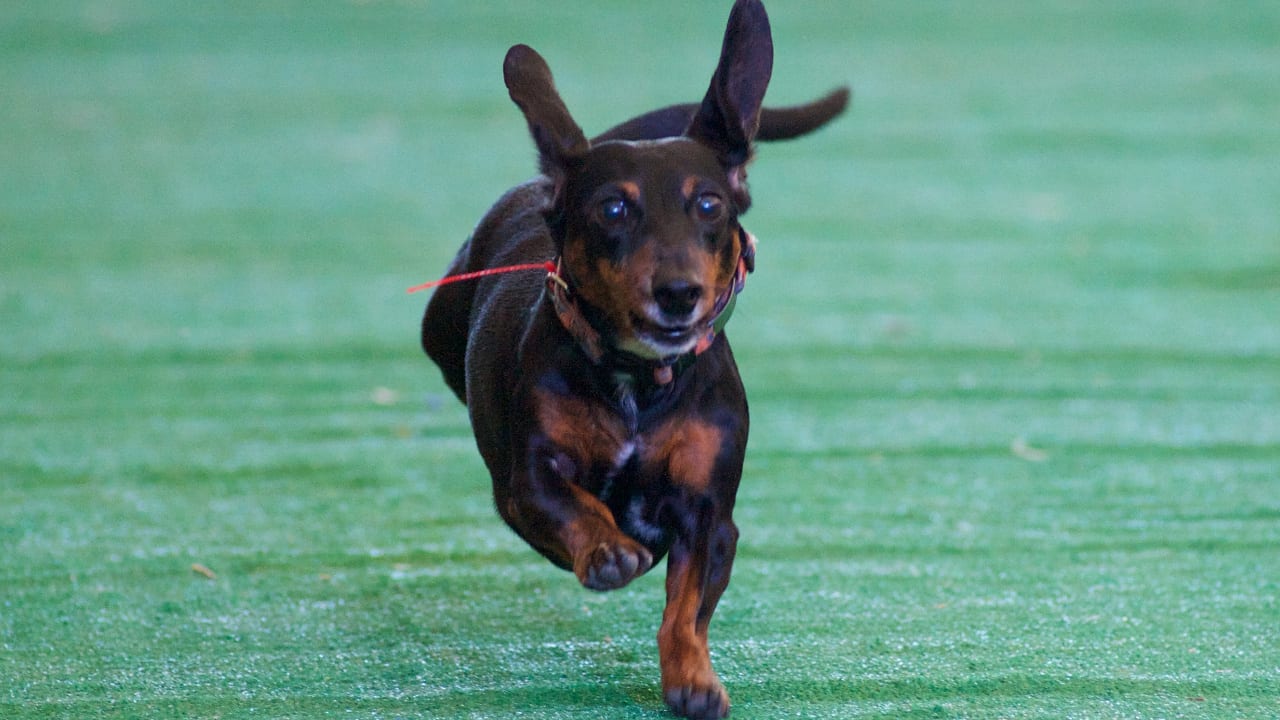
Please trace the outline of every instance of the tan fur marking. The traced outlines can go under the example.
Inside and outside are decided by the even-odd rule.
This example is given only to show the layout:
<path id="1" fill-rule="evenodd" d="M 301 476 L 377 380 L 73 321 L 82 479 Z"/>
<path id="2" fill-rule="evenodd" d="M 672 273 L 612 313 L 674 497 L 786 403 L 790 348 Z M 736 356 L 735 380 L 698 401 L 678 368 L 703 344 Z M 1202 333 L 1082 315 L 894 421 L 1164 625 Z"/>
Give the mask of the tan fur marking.
<path id="1" fill-rule="evenodd" d="M 644 306 L 648 299 L 649 288 L 656 261 L 651 244 L 645 244 L 618 266 L 601 257 L 592 267 L 584 258 L 570 269 L 579 285 L 579 291 L 587 303 L 608 315 L 611 331 L 621 337 L 628 337 L 633 333 L 631 314 Z"/>
<path id="2" fill-rule="evenodd" d="M 560 396 L 545 390 L 535 390 L 537 399 L 537 414 L 539 426 L 549 439 L 583 467 L 596 463 L 615 465 L 629 444 L 628 433 L 623 423 L 605 408 L 571 396 Z"/>
<path id="3" fill-rule="evenodd" d="M 691 199 L 696 188 L 699 182 L 699 177 L 695 176 L 687 176 L 682 184 L 681 190 L 683 198 L 687 201 Z"/>
<path id="4" fill-rule="evenodd" d="M 571 486 L 571 491 L 583 505 L 592 511 L 568 522 L 558 533 L 565 546 L 570 562 L 575 564 L 575 573 L 577 560 L 584 552 L 588 552 L 601 543 L 614 539 L 620 532 L 612 521 L 612 516 L 606 506 L 598 499 L 576 486 Z"/>
<path id="5" fill-rule="evenodd" d="M 577 291 L 587 304 L 605 313 L 610 324 L 609 330 L 621 336 L 629 335 L 631 331 L 630 314 L 631 308 L 639 305 L 632 293 L 638 293 L 634 266 L 635 260 L 630 260 L 622 266 L 617 266 L 602 258 L 592 264 L 583 249 L 583 241 L 571 238 L 566 244 L 563 257 L 569 276 L 576 284 Z"/>
<path id="6" fill-rule="evenodd" d="M 660 427 L 648 438 L 641 457 L 646 463 L 657 464 L 665 463 L 669 474 L 674 483 L 696 493 L 703 493 L 709 488 L 717 459 L 723 447 L 723 433 L 718 427 L 697 419 L 678 418 Z"/>
<path id="7" fill-rule="evenodd" d="M 697 616 L 702 600 L 696 569 L 689 557 L 678 559 L 672 558 L 669 563 L 666 587 L 668 601 L 664 611 L 658 637 L 662 683 L 664 689 L 683 687 L 719 687 L 719 680 L 710 663 L 706 624 L 697 624 Z"/>
<path id="8" fill-rule="evenodd" d="M 623 181 L 616 184 L 626 196 L 629 201 L 633 203 L 638 203 L 641 197 L 640 188 L 637 183 L 630 181 Z"/>
<path id="9" fill-rule="evenodd" d="M 745 243 L 741 233 L 745 232 L 739 227 L 734 227 L 731 234 L 732 252 L 721 255 L 718 269 L 717 288 L 727 288 L 729 283 L 733 282 Z"/>

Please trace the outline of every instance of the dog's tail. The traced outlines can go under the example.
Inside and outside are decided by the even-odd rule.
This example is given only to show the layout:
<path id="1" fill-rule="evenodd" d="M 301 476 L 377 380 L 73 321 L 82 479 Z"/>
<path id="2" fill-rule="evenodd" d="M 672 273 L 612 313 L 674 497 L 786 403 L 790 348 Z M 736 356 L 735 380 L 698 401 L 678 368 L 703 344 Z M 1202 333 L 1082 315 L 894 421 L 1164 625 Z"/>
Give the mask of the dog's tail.
<path id="1" fill-rule="evenodd" d="M 806 104 L 776 108 L 764 107 L 761 112 L 760 125 L 755 140 L 762 141 L 787 140 L 807 134 L 821 128 L 843 112 L 849 103 L 851 93 L 847 85 L 832 91 L 818 100 Z"/>
<path id="2" fill-rule="evenodd" d="M 792 139 L 812 132 L 827 124 L 845 110 L 850 100 L 850 89 L 844 85 L 811 102 L 787 107 L 766 107 L 761 110 L 760 124 L 756 141 L 774 141 Z M 591 140 L 592 145 L 612 140 L 652 140 L 682 135 L 698 109 L 699 104 L 680 104 L 655 110 L 617 125 Z"/>

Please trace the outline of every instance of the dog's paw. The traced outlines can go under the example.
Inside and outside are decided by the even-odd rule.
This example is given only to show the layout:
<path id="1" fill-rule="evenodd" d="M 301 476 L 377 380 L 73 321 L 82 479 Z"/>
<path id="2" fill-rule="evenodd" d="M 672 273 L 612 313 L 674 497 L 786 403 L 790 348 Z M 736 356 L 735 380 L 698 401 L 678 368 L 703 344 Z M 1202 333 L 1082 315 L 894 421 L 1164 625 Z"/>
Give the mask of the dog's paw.
<path id="1" fill-rule="evenodd" d="M 721 683 L 713 678 L 711 683 L 675 686 L 664 689 L 664 698 L 671 711 L 677 715 L 695 720 L 719 720 L 728 716 L 730 711 L 730 704 L 728 694 Z"/>
<path id="2" fill-rule="evenodd" d="M 653 565 L 653 556 L 647 549 L 631 540 L 623 538 L 613 542 L 602 542 L 582 554 L 575 560 L 574 571 L 582 584 L 589 589 L 602 591 L 620 588 L 648 570 Z"/>

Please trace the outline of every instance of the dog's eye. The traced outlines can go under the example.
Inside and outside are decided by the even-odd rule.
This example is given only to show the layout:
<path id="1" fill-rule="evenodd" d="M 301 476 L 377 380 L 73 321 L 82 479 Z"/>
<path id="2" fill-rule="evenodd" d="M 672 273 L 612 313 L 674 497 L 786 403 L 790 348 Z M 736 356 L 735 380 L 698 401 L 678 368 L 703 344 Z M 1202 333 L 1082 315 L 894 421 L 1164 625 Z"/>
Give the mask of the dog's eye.
<path id="1" fill-rule="evenodd" d="M 598 210 L 600 218 L 605 224 L 615 224 L 625 219 L 628 214 L 628 207 L 625 200 L 618 198 L 611 198 L 601 203 Z"/>
<path id="2" fill-rule="evenodd" d="M 714 222 L 719 220 L 724 214 L 724 205 L 722 199 L 717 195 L 710 193 L 703 193 L 696 198 L 695 203 L 695 210 L 700 220 L 708 222 Z"/>

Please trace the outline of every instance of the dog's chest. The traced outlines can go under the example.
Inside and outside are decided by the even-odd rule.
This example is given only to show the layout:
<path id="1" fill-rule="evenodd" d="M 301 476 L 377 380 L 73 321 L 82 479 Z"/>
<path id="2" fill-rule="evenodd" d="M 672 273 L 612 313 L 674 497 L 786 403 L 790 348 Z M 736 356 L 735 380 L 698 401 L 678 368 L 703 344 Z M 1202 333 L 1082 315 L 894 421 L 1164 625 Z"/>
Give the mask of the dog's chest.
<path id="1" fill-rule="evenodd" d="M 653 485 L 673 484 L 700 493 L 710 485 L 725 439 L 720 428 L 698 417 L 676 412 L 659 419 L 643 429 L 637 429 L 624 413 L 597 401 L 539 391 L 537 406 L 538 425 L 544 436 L 552 445 L 558 458 L 558 472 L 598 496 L 607 496 L 615 480 L 626 478 L 632 492 L 657 489 Z"/>
<path id="2" fill-rule="evenodd" d="M 546 391 L 537 391 L 536 396 L 537 423 L 542 434 L 552 445 L 556 472 L 594 492 L 600 491 L 583 480 L 593 477 L 604 483 L 633 461 L 642 442 L 642 437 L 631 428 L 620 415 L 601 403 L 570 395 L 561 395 Z"/>

